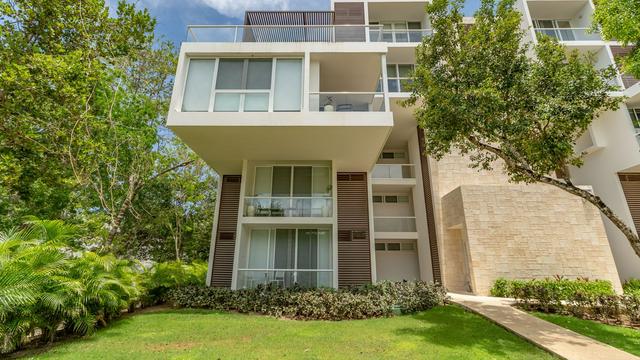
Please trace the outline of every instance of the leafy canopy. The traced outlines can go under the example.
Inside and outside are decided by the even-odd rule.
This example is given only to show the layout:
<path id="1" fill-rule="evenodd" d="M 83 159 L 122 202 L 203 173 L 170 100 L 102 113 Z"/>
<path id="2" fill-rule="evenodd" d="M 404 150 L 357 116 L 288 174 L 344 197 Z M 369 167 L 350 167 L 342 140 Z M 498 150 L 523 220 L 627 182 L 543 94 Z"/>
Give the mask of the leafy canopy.
<path id="1" fill-rule="evenodd" d="M 640 78 L 640 45 L 640 0 L 596 0 L 595 4 L 594 21 L 599 27 L 604 38 L 608 40 L 617 40 L 624 46 L 632 46 L 634 47 L 628 55 L 621 59 L 624 71 L 638 78 Z"/>
<path id="2" fill-rule="evenodd" d="M 415 114 L 420 127 L 425 130 L 426 152 L 438 160 L 454 150 L 469 155 L 473 166 L 490 169 L 498 158 L 502 159 L 507 173 L 513 181 L 535 182 L 552 172 L 570 165 L 580 166 L 582 157 L 574 152 L 574 142 L 584 132 L 595 116 L 602 111 L 616 108 L 620 100 L 609 97 L 608 93 L 616 88 L 609 83 L 616 73 L 613 68 L 595 69 L 588 58 L 569 51 L 550 38 L 544 37 L 534 47 L 525 42 L 519 12 L 513 8 L 514 0 L 483 0 L 481 7 L 476 14 L 473 26 L 463 25 L 460 0 L 436 0 L 426 7 L 434 29 L 434 35 L 423 40 L 416 53 L 417 58 L 412 87 L 413 92 L 406 104 L 418 104 Z"/>

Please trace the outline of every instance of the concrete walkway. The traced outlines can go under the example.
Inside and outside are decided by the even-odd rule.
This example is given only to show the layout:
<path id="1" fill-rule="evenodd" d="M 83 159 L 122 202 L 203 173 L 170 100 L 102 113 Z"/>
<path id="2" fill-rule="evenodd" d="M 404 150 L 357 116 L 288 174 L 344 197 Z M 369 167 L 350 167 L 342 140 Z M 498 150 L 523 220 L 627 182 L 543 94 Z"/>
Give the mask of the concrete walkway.
<path id="1" fill-rule="evenodd" d="M 483 316 L 531 342 L 564 359 L 597 360 L 605 359 L 609 360 L 628 359 L 638 360 L 640 358 L 628 353 L 533 316 L 512 306 L 513 300 L 498 298 L 449 293 L 451 301 Z"/>

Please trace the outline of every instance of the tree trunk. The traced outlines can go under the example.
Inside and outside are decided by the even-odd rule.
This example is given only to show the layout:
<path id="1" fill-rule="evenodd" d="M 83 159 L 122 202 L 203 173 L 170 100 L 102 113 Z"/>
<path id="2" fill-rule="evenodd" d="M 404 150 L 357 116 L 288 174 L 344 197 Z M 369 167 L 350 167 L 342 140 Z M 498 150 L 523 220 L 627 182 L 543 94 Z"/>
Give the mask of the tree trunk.
<path id="1" fill-rule="evenodd" d="M 137 177 L 132 174 L 129 179 L 129 187 L 125 199 L 121 205 L 119 210 L 116 216 L 111 223 L 111 225 L 107 239 L 104 248 L 107 249 L 111 248 L 113 241 L 115 237 L 120 231 L 124 217 L 129 209 L 137 192 L 138 188 L 138 184 Z"/>

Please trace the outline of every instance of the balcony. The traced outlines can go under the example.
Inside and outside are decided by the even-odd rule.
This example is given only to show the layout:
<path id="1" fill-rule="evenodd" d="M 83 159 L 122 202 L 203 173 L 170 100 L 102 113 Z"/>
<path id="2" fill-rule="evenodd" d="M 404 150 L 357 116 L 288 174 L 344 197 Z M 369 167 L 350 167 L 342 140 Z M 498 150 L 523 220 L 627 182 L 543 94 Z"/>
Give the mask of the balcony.
<path id="1" fill-rule="evenodd" d="M 384 102 L 384 93 L 380 92 L 311 92 L 309 96 L 310 111 L 319 112 L 380 112 L 385 111 Z"/>
<path id="2" fill-rule="evenodd" d="M 382 26 L 376 25 L 188 25 L 187 30 L 187 42 L 214 42 L 229 43 L 252 42 L 320 42 L 328 43 L 345 42 L 381 42 L 383 38 Z"/>
<path id="3" fill-rule="evenodd" d="M 536 37 L 540 34 L 546 35 L 555 38 L 561 42 L 595 41 L 603 41 L 598 31 L 593 31 L 589 28 L 535 28 Z"/>
<path id="4" fill-rule="evenodd" d="M 238 274 L 238 288 L 254 288 L 259 285 L 266 285 L 271 284 L 283 287 L 291 287 L 295 285 L 306 288 L 318 288 L 325 287 L 329 288 L 333 286 L 333 270 L 300 269 L 296 270 L 286 269 L 239 269 Z"/>
<path id="5" fill-rule="evenodd" d="M 244 217 L 332 217 L 333 209 L 333 202 L 331 197 L 245 197 L 244 212 Z"/>
<path id="6" fill-rule="evenodd" d="M 399 232 L 404 233 L 416 233 L 416 220 L 415 216 L 375 216 L 374 219 L 374 231 L 377 233 L 383 232 L 386 233 L 395 233 Z"/>
<path id="7" fill-rule="evenodd" d="M 381 31 L 376 29 L 374 33 L 370 35 L 371 41 L 376 41 L 392 43 L 417 43 L 422 42 L 423 38 L 431 36 L 433 33 L 432 29 L 384 29 Z"/>
<path id="8" fill-rule="evenodd" d="M 414 179 L 415 175 L 414 164 L 376 164 L 373 171 L 371 175 L 373 179 Z"/>

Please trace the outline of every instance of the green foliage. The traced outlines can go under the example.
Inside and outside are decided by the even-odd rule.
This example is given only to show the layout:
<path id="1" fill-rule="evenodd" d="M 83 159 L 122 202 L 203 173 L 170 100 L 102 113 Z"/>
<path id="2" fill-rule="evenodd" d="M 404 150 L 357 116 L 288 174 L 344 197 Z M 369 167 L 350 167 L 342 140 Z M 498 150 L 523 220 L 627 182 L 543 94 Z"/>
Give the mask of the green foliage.
<path id="1" fill-rule="evenodd" d="M 429 309 L 444 303 L 446 292 L 442 287 L 420 281 L 414 282 L 383 282 L 378 284 L 345 289 L 318 289 L 284 288 L 276 286 L 259 286 L 254 289 L 233 290 L 222 288 L 189 286 L 171 289 L 167 296 L 168 301 L 177 307 L 204 308 L 226 311 L 232 310 L 244 313 L 258 313 L 272 316 L 311 320 L 335 320 L 362 319 L 374 317 L 391 316 L 396 308 L 405 314 Z"/>
<path id="2" fill-rule="evenodd" d="M 166 294 L 171 288 L 190 286 L 204 286 L 207 272 L 207 263 L 200 261 L 196 261 L 190 264 L 183 263 L 182 261 L 169 261 L 171 262 L 158 263 L 154 264 L 150 270 L 144 275 L 144 288 L 148 290 L 144 300 L 145 305 L 151 305 L 165 301 Z"/>
<path id="3" fill-rule="evenodd" d="M 628 279 L 623 285 L 623 289 L 625 294 L 632 295 L 640 295 L 640 279 Z"/>
<path id="4" fill-rule="evenodd" d="M 437 0 L 426 7 L 434 29 L 433 36 L 424 38 L 416 53 L 417 58 L 412 87 L 413 92 L 407 104 L 419 104 L 415 114 L 419 124 L 425 131 L 426 152 L 438 159 L 453 151 L 469 154 L 474 167 L 490 169 L 498 158 L 504 160 L 504 170 L 514 182 L 534 182 L 550 173 L 569 165 L 580 166 L 580 154 L 574 154 L 574 143 L 600 111 L 617 108 L 620 99 L 609 98 L 608 92 L 615 89 L 609 82 L 615 75 L 615 68 L 596 70 L 590 59 L 568 50 L 551 38 L 545 37 L 534 47 L 523 41 L 524 33 L 520 27 L 521 15 L 513 6 L 514 0 L 483 0 L 472 27 L 467 27 L 462 23 L 461 0 Z"/>
<path id="5" fill-rule="evenodd" d="M 177 57 L 174 45 L 154 38 L 155 21 L 146 9 L 138 10 L 136 5 L 120 0 L 112 17 L 103 0 L 76 1 L 0 0 L 0 38 L 3 44 L 0 51 L 0 228 L 18 226 L 26 215 L 86 225 L 77 240 L 91 248 L 154 261 L 206 259 L 215 196 L 215 174 L 164 127 Z"/>
<path id="6" fill-rule="evenodd" d="M 630 321 L 635 322 L 640 321 L 640 295 L 631 292 L 624 295 L 616 295 L 609 281 L 580 279 L 574 280 L 558 278 L 554 279 L 514 280 L 498 279 L 491 290 L 491 296 L 510 297 L 515 298 L 519 305 L 528 310 L 543 311 L 541 312 L 568 314 L 582 318 L 606 321 L 612 320 L 620 322 Z"/>
<path id="7" fill-rule="evenodd" d="M 57 334 L 88 334 L 119 316 L 123 310 L 132 309 L 139 305 L 158 303 L 170 287 L 203 284 L 207 267 L 203 262 L 188 264 L 178 262 L 154 264 L 148 272 L 139 262 L 121 259 L 111 254 L 100 255 L 74 246 L 79 229 L 75 226 L 67 225 L 60 221 L 37 220 L 33 219 L 20 228 L 0 233 L 0 340 L 2 344 L 0 352 L 10 351 L 21 346 L 37 329 L 43 334 L 39 341 L 53 341 Z"/>
<path id="8" fill-rule="evenodd" d="M 598 25 L 604 39 L 618 41 L 624 46 L 632 46 L 630 54 L 621 59 L 624 71 L 640 79 L 640 52 L 638 49 L 640 46 L 640 3 L 636 0 L 599 0 L 595 2 L 594 22 Z"/>

